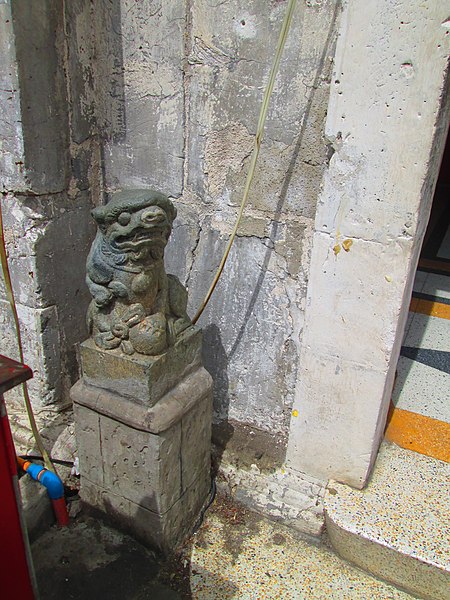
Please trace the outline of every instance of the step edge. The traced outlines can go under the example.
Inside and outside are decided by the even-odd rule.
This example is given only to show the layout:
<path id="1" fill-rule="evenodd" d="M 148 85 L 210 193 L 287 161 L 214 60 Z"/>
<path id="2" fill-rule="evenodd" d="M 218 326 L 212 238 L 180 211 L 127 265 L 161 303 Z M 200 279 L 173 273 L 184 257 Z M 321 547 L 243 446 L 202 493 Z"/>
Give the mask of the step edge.
<path id="1" fill-rule="evenodd" d="M 407 554 L 362 534 L 348 529 L 334 520 L 325 506 L 324 510 L 326 530 L 332 546 L 336 553 L 361 569 L 400 588 L 410 594 L 419 594 L 421 598 L 428 600 L 450 600 L 450 571 L 443 567 Z M 396 571 L 400 574 L 405 574 L 405 568 L 417 572 L 410 574 L 416 581 L 406 580 L 402 577 L 397 577 L 389 572 L 389 569 L 381 565 L 377 568 L 370 567 L 364 559 L 368 555 L 364 552 L 353 551 L 343 546 L 342 538 L 349 538 L 347 540 L 365 550 L 369 547 L 378 554 L 378 558 L 382 561 L 395 555 L 403 568 Z"/>

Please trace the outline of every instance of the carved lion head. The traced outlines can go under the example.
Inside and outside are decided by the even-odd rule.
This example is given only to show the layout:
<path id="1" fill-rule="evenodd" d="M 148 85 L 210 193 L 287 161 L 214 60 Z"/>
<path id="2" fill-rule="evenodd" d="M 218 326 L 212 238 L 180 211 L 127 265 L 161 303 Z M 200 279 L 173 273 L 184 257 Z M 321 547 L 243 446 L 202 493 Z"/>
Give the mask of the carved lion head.
<path id="1" fill-rule="evenodd" d="M 126 255 L 133 261 L 138 261 L 150 255 L 154 259 L 159 259 L 163 257 L 165 247 L 170 235 L 173 221 L 176 216 L 176 209 L 166 196 L 155 190 L 138 190 L 124 191 L 115 193 L 106 205 L 93 209 L 92 214 L 99 228 L 108 244 L 114 252 Z"/>

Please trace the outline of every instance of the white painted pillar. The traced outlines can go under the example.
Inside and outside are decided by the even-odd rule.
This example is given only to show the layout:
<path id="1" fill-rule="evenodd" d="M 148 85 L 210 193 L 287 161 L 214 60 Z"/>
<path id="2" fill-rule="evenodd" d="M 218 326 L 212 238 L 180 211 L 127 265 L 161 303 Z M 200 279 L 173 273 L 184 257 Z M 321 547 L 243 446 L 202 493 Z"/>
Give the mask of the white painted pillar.
<path id="1" fill-rule="evenodd" d="M 450 1 L 446 0 L 412 2 L 401 0 L 350 0 L 344 2 L 326 128 L 327 135 L 334 145 L 335 151 L 325 175 L 316 218 L 299 373 L 287 455 L 287 466 L 323 479 L 334 478 L 359 488 L 365 484 L 382 436 L 407 312 L 413 278 L 427 221 L 448 123 L 448 92 L 445 88 L 450 35 Z"/>

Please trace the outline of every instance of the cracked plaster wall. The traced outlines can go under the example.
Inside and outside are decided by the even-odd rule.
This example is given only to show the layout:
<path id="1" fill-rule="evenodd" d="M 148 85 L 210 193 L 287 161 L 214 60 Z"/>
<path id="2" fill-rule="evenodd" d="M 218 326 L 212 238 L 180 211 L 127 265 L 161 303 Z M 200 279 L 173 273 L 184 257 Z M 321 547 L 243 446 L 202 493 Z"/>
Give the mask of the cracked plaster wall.
<path id="1" fill-rule="evenodd" d="M 89 212 L 100 181 L 100 146 L 97 141 L 91 114 L 83 114 L 80 106 L 89 93 L 90 82 L 88 70 L 83 71 L 83 77 L 77 77 L 81 57 L 87 50 L 83 45 L 81 30 L 76 31 L 76 16 L 83 12 L 86 2 L 39 1 L 15 0 L 0 3 L 0 64 L 1 98 L 0 107 L 1 141 L 0 159 L 2 206 L 7 253 L 22 334 L 25 360 L 35 372 L 29 384 L 31 400 L 39 415 L 41 427 L 45 427 L 45 413 L 68 405 L 68 391 L 78 376 L 75 345 L 86 337 L 85 314 L 89 298 L 84 282 L 86 257 L 94 231 Z M 0 316 L 1 352 L 13 358 L 19 358 L 11 311 L 6 298 L 4 281 L 0 278 Z M 26 443 L 28 425 L 19 391 L 8 392 L 8 407 L 18 435 Z"/>
<path id="2" fill-rule="evenodd" d="M 124 84 L 124 130 L 120 139 L 108 139 L 104 149 L 107 192 L 124 187 L 149 186 L 169 194 L 175 201 L 179 212 L 167 253 L 167 267 L 189 286 L 189 311 L 193 315 L 207 291 L 235 220 L 249 163 L 260 106 L 287 2 L 254 0 L 250 2 L 197 0 L 188 2 L 123 0 L 120 4 L 120 37 L 122 41 Z M 312 232 L 318 193 L 329 153 L 324 130 L 336 29 L 340 11 L 339 3 L 329 0 L 298 3 L 270 107 L 265 136 L 248 207 L 221 281 L 200 323 L 204 330 L 204 360 L 215 381 L 215 422 L 245 423 L 271 434 L 282 452 L 290 415 L 297 370 Z"/>
<path id="3" fill-rule="evenodd" d="M 246 174 L 260 104 L 286 2 L 252 2 L 243 10 L 239 3 L 81 0 L 31 3 L 19 0 L 1 3 L 2 152 L 2 199 L 8 255 L 24 340 L 25 358 L 36 375 L 30 385 L 36 408 L 66 404 L 67 391 L 77 374 L 75 346 L 86 335 L 84 315 L 89 299 L 83 280 L 85 259 L 94 231 L 89 215 L 92 204 L 104 202 L 104 193 L 131 186 L 156 187 L 176 200 L 180 212 L 167 258 L 169 268 L 190 286 L 191 314 L 195 311 L 208 286 L 232 226 Z M 221 284 L 201 324 L 205 329 L 205 360 L 216 382 L 216 417 L 246 423 L 278 435 L 286 432 L 296 366 L 311 233 L 317 195 L 328 152 L 323 133 L 337 10 L 334 2 L 299 3 L 275 91 L 251 202 Z M 2 352 L 18 357 L 9 307 L 1 287 Z"/>

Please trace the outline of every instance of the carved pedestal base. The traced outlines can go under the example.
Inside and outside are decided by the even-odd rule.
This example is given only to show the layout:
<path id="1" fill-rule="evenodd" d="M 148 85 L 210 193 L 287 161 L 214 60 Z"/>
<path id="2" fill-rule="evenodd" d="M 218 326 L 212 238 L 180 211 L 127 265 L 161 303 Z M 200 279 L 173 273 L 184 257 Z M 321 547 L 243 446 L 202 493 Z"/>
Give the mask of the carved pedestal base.
<path id="1" fill-rule="evenodd" d="M 191 531 L 208 496 L 210 485 L 210 455 L 212 388 L 211 376 L 197 363 L 192 371 L 185 373 L 178 383 L 157 400 L 151 393 L 147 405 L 143 401 L 141 379 L 139 397 L 136 401 L 118 392 L 105 389 L 107 382 L 103 379 L 101 388 L 83 379 L 73 386 L 71 393 L 74 404 L 81 475 L 81 498 L 88 505 L 103 512 L 121 528 L 126 530 L 145 543 L 166 552 L 174 549 Z M 150 359 L 155 362 L 168 360 L 164 356 Z M 91 344 L 88 355 L 97 352 Z M 132 381 L 128 380 L 127 390 L 132 389 Z M 106 353 L 99 350 L 98 361 Z M 141 356 L 143 365 L 150 358 Z M 93 371 L 84 363 L 83 370 Z M 152 389 L 157 389 L 156 375 Z M 158 372 L 157 365 L 153 364 L 154 373 Z M 118 353 L 113 360 L 121 361 Z M 160 380 L 159 389 L 165 389 Z M 125 363 L 131 358 L 123 356 Z"/>

